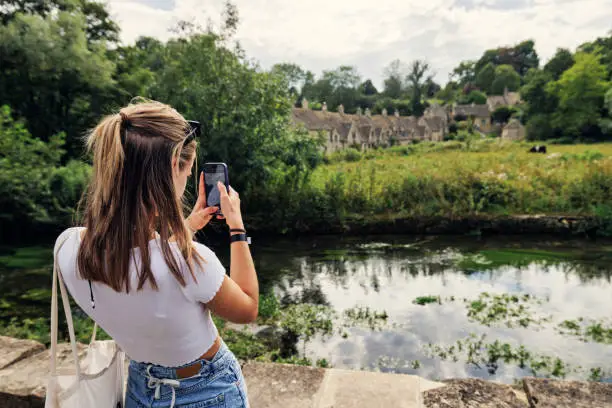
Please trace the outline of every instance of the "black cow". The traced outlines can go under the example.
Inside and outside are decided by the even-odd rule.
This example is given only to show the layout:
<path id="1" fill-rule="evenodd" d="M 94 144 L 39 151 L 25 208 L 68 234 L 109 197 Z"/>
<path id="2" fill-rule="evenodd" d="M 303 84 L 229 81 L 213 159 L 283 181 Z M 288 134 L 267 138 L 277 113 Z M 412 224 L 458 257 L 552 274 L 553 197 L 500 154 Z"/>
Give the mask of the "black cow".
<path id="1" fill-rule="evenodd" d="M 540 153 L 545 154 L 547 153 L 547 149 L 546 146 L 545 146 L 535 145 L 537 146 L 533 146 L 529 151 L 531 153 Z"/>

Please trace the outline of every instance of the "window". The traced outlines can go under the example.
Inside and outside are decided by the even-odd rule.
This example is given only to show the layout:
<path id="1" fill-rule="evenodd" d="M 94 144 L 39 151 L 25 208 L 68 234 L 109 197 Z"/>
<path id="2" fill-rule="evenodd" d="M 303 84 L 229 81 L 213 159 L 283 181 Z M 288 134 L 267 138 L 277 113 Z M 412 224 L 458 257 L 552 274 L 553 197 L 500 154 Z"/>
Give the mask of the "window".
<path id="1" fill-rule="evenodd" d="M 483 119 L 482 118 L 481 123 L 483 126 L 486 125 L 486 121 L 487 120 Z"/>

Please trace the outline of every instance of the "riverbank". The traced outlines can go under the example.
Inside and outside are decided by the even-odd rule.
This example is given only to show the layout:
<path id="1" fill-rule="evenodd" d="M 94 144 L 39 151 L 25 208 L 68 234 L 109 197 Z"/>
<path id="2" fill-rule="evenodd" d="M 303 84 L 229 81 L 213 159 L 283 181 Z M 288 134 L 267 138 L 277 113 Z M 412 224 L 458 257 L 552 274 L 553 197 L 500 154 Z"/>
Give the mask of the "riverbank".
<path id="1" fill-rule="evenodd" d="M 479 215 L 450 217 L 438 216 L 419 217 L 411 216 L 389 216 L 381 215 L 368 217 L 358 216 L 348 217 L 341 222 L 332 223 L 321 220 L 316 220 L 307 225 L 303 224 L 292 231 L 292 235 L 308 234 L 315 235 L 494 235 L 554 235 L 560 237 L 573 237 L 594 238 L 598 236 L 609 236 L 612 229 L 612 219 L 594 216 L 536 215 L 493 215 L 481 214 Z M 264 223 L 256 220 L 251 231 L 267 236 L 276 236 L 278 232 Z"/>
<path id="2" fill-rule="evenodd" d="M 431 381 L 418 376 L 308 367 L 281 364 L 245 362 L 242 366 L 248 386 L 250 403 L 255 408 L 291 407 L 296 408 L 332 408 L 382 406 L 413 408 L 459 408 L 478 407 L 539 408 L 550 407 L 561 408 L 590 407 L 607 408 L 612 407 L 612 384 L 527 378 L 522 379 L 512 386 L 478 379 L 454 379 L 437 382 Z M 0 336 L 0 406 L 7 408 L 43 408 L 45 388 L 48 369 L 49 353 L 42 344 L 33 341 L 12 339 Z M 69 367 L 72 363 L 68 344 L 59 344 L 60 357 L 59 368 Z M 79 350 L 84 351 L 86 346 L 80 345 Z"/>

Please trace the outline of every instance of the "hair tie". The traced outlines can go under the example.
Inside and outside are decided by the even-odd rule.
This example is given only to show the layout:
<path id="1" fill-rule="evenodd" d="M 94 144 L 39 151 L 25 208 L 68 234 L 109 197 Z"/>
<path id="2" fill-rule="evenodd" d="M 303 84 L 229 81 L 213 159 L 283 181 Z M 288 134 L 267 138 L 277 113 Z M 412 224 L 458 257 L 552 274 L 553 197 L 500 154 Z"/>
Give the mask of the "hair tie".
<path id="1" fill-rule="evenodd" d="M 126 114 L 122 111 L 120 111 L 119 114 L 121 118 L 121 124 L 123 128 L 131 127 L 131 122 Z"/>

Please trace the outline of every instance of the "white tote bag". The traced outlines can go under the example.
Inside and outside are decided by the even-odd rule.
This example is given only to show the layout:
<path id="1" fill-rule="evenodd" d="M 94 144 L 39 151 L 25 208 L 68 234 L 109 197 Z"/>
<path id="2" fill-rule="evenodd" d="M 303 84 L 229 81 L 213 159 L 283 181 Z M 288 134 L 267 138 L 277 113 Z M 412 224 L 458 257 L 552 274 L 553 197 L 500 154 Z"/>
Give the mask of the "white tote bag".
<path id="1" fill-rule="evenodd" d="M 113 340 L 103 341 L 95 341 L 97 325 L 95 325 L 90 343 L 86 350 L 83 361 L 79 365 L 79 360 L 73 322 L 68 295 L 60 275 L 57 252 L 54 257 L 51 309 L 51 338 L 50 361 L 50 374 L 47 385 L 45 408 L 115 408 L 123 406 L 124 390 L 124 371 L 125 355 Z M 58 281 L 68 326 L 74 364 L 70 369 L 62 370 L 57 369 L 58 304 L 57 294 Z M 65 239 L 58 247 L 58 253 L 65 242 Z"/>

